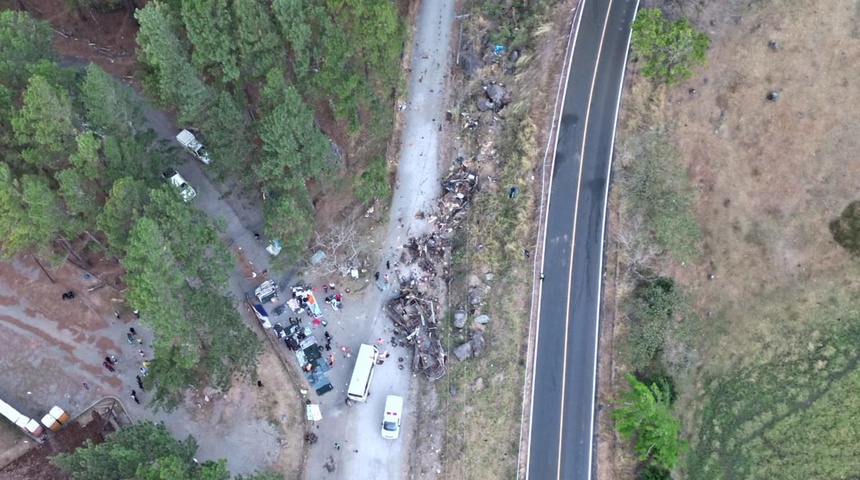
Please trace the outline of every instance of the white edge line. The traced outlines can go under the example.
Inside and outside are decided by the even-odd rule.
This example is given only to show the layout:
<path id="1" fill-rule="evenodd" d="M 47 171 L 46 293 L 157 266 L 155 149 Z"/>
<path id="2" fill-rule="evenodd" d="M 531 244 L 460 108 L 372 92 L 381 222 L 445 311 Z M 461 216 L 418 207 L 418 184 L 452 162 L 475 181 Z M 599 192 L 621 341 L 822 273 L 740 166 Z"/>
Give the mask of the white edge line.
<path id="1" fill-rule="evenodd" d="M 569 56 L 567 74 L 565 78 L 560 103 L 563 109 L 571 73 L 572 62 L 579 30 L 582 13 L 586 0 L 581 0 L 577 5 L 572 27 L 573 33 L 568 43 Z M 534 351 L 528 353 L 528 357 L 535 356 L 532 364 L 533 372 L 536 367 L 540 327 L 540 313 L 542 294 L 542 282 L 539 284 L 536 317 Z M 534 403 L 535 382 L 532 381 L 531 394 L 529 398 L 529 439 L 532 438 Z M 551 188 L 554 171 L 554 167 L 550 169 L 549 188 L 546 205 L 546 212 L 541 214 L 544 226 L 547 226 L 551 196 Z M 525 466 L 525 480 L 529 479 L 529 468 L 531 448 L 531 442 L 529 442 L 526 455 Z M 546 241 L 546 232 L 544 235 L 540 271 L 544 272 Z M 544 158 L 544 171 L 550 150 L 549 146 L 552 136 L 548 137 Z M 556 128 L 555 140 L 552 151 L 556 152 L 557 148 L 561 123 Z M 553 115 L 553 124 L 558 113 L 559 99 L 557 95 L 556 104 Z M 520 445 L 522 445 L 523 430 L 521 427 L 520 440 Z M 524 384 L 528 381 L 529 375 L 525 375 Z M 546 188 L 545 182 L 541 189 Z M 531 379 L 533 380 L 534 376 L 532 371 Z M 561 86 L 561 77 L 558 84 Z M 524 400 L 523 411 L 526 404 Z M 522 467 L 518 464 L 518 470 Z"/>
<path id="2" fill-rule="evenodd" d="M 589 425 L 589 441 L 591 445 L 588 456 L 589 470 L 587 479 L 591 480 L 593 469 L 592 465 L 594 446 L 594 423 L 596 400 L 596 392 L 598 357 L 599 327 L 601 314 L 603 278 L 605 233 L 608 204 L 608 198 L 617 126 L 617 122 L 626 71 L 627 62 L 632 36 L 632 30 L 628 30 L 628 37 L 627 48 L 625 52 L 622 73 L 620 77 L 618 94 L 613 124 L 612 140 L 609 151 L 609 160 L 607 168 L 607 179 L 604 194 L 604 203 L 602 219 L 599 264 L 600 280 L 598 284 L 598 293 L 597 297 L 599 304 L 595 321 L 598 328 L 595 329 L 594 356 L 591 417 Z M 634 9 L 634 14 L 631 23 L 635 20 L 640 1 L 637 0 Z"/>

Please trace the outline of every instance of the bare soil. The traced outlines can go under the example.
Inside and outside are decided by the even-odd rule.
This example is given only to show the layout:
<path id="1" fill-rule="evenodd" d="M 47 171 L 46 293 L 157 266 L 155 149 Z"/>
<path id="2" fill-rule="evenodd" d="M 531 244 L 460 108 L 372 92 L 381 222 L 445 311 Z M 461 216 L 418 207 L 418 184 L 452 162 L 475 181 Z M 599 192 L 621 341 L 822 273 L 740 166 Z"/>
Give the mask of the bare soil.
<path id="1" fill-rule="evenodd" d="M 135 38 L 139 27 L 133 15 L 135 9 L 130 2 L 125 2 L 125 6 L 109 13 L 90 9 L 70 11 L 66 2 L 52 0 L 9 0 L 0 3 L 1 8 L 27 11 L 35 18 L 48 22 L 55 29 L 54 44 L 62 56 L 86 59 L 95 63 L 116 77 L 131 80 L 141 70 L 136 61 L 136 47 Z M 144 6 L 146 2 L 142 0 L 140 7 Z"/>

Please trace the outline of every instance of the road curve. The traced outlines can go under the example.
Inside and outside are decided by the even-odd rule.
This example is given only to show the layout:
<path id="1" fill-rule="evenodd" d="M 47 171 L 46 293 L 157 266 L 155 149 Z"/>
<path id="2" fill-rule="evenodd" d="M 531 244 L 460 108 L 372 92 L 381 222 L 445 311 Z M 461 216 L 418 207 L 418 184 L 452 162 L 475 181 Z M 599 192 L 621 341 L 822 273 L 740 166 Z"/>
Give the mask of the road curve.
<path id="1" fill-rule="evenodd" d="M 571 55 L 550 186 L 550 199 L 547 214 L 533 380 L 526 477 L 533 480 L 556 479 L 591 479 L 592 473 L 597 353 L 597 337 L 601 299 L 603 244 L 607 194 L 617 114 L 629 42 L 630 28 L 639 0 L 580 0 L 575 44 Z"/>

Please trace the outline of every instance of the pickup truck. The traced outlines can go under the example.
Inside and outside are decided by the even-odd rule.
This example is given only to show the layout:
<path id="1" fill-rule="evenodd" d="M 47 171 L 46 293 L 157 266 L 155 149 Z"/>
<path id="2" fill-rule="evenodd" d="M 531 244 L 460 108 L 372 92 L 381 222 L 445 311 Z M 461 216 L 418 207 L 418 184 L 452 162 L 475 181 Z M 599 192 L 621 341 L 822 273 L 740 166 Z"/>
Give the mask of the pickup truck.
<path id="1" fill-rule="evenodd" d="M 188 202 L 196 196 L 196 191 L 191 186 L 187 184 L 185 180 L 179 173 L 172 169 L 170 169 L 162 173 L 162 176 L 178 189 L 182 197 L 183 201 Z"/>
<path id="2" fill-rule="evenodd" d="M 176 137 L 177 141 L 187 150 L 206 165 L 210 165 L 210 159 L 206 150 L 203 144 L 199 142 L 191 132 L 187 130 L 182 130 Z"/>

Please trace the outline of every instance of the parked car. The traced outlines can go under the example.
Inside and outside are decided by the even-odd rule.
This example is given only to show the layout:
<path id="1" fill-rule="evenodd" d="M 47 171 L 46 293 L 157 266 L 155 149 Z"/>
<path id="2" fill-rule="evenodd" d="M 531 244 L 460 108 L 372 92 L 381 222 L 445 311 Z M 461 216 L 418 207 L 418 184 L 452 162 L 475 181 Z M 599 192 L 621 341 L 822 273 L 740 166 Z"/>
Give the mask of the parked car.
<path id="1" fill-rule="evenodd" d="M 381 434 L 383 438 L 393 440 L 398 438 L 401 425 L 401 420 L 403 404 L 403 398 L 399 396 L 389 395 L 386 398 Z"/>
<path id="2" fill-rule="evenodd" d="M 173 169 L 169 169 L 162 174 L 162 176 L 178 189 L 183 199 L 183 201 L 188 202 L 196 196 L 196 192 L 185 180 L 178 172 Z"/>
<path id="3" fill-rule="evenodd" d="M 210 165 L 210 159 L 207 151 L 202 143 L 196 139 L 196 137 L 189 130 L 182 130 L 176 137 L 177 141 L 188 151 L 205 164 Z"/>

